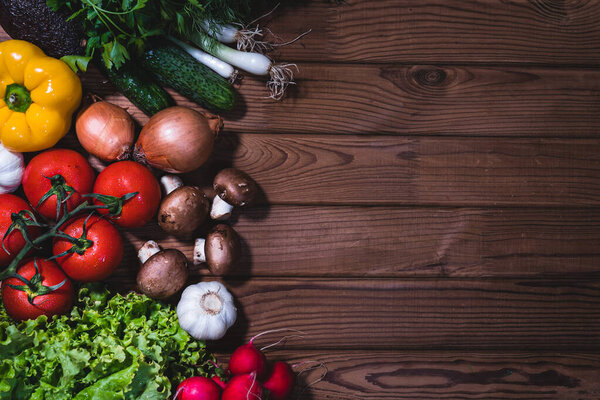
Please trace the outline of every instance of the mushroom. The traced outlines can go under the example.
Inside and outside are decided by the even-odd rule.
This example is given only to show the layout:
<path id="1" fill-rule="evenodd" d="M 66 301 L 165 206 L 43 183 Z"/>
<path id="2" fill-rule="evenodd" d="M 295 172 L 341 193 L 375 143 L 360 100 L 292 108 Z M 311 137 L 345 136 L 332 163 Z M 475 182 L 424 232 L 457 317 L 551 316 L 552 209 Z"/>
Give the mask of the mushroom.
<path id="1" fill-rule="evenodd" d="M 189 237 L 194 231 L 206 221 L 210 208 L 210 204 L 206 196 L 200 188 L 193 186 L 181 186 L 172 191 L 162 200 L 158 214 L 158 224 L 165 232 L 181 238 Z"/>
<path id="2" fill-rule="evenodd" d="M 157 242 L 153 241 L 154 240 L 150 240 L 146 242 L 142 245 L 142 246 L 138 251 L 138 258 L 140 262 L 142 265 L 153 255 L 159 252 L 161 249 Z"/>
<path id="3" fill-rule="evenodd" d="M 214 199 L 210 217 L 215 220 L 227 220 L 231 214 L 233 207 L 241 207 L 252 203 L 258 191 L 256 183 L 252 178 L 245 173 L 235 168 L 227 168 L 219 172 L 214 179 L 213 187 L 215 191 L 216 195 Z"/>
<path id="4" fill-rule="evenodd" d="M 165 175 L 160 178 L 160 182 L 166 195 L 170 194 L 172 191 L 184 185 L 182 180 L 179 176 L 175 175 Z"/>
<path id="5" fill-rule="evenodd" d="M 138 257 L 143 264 L 137 275 L 137 285 L 140 291 L 149 297 L 156 299 L 166 299 L 172 296 L 181 290 L 184 286 L 187 280 L 189 272 L 188 273 L 187 259 L 183 253 L 178 250 L 174 249 L 161 250 L 159 246 L 153 241 L 149 241 L 144 244 L 138 253 Z"/>
<path id="6" fill-rule="evenodd" d="M 207 264 L 209 269 L 213 275 L 225 275 L 232 271 L 237 265 L 239 260 L 241 249 L 241 245 L 239 236 L 230 226 L 223 224 L 218 224 L 207 234 L 206 239 L 199 238 L 195 240 L 194 255 L 194 264 L 198 265 L 203 263 Z"/>

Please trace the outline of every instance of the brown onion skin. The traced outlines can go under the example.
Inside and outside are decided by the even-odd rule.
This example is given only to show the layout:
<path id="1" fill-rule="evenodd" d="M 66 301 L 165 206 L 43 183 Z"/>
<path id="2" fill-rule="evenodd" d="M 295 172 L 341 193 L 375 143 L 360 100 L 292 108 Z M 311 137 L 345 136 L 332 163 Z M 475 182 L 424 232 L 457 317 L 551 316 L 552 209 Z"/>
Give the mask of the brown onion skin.
<path id="1" fill-rule="evenodd" d="M 104 161 L 108 162 L 129 159 L 135 138 L 135 125 L 133 120 L 126 110 L 114 104 L 104 101 L 98 101 L 88 106 L 78 113 L 75 126 L 77 136 L 80 143 L 86 151 Z"/>
<path id="2" fill-rule="evenodd" d="M 142 130 L 134 148 L 134 159 L 139 162 L 144 163 L 161 170 L 172 173 L 185 173 L 196 169 L 206 162 L 212 152 L 215 139 L 223 125 L 222 119 L 218 116 L 209 113 L 201 112 L 183 106 L 174 106 L 162 110 L 151 117 Z"/>

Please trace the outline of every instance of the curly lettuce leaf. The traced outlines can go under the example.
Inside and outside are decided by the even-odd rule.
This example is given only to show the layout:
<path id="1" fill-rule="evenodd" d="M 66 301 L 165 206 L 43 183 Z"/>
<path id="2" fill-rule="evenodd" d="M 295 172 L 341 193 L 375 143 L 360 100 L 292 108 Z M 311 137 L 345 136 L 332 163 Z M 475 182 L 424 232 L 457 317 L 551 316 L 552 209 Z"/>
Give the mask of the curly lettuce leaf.
<path id="1" fill-rule="evenodd" d="M 83 287 L 79 292 L 77 304 L 69 315 L 49 319 L 43 316 L 33 320 L 16 323 L 7 316 L 4 308 L 0 306 L 0 399 L 64 400 L 71 399 L 79 400 L 92 399 L 154 400 L 167 399 L 171 393 L 172 385 L 192 375 L 206 375 L 213 373 L 212 358 L 206 351 L 204 343 L 196 341 L 179 327 L 175 311 L 170 307 L 139 294 L 131 293 L 125 296 L 117 295 L 113 296 L 105 289 Z"/>

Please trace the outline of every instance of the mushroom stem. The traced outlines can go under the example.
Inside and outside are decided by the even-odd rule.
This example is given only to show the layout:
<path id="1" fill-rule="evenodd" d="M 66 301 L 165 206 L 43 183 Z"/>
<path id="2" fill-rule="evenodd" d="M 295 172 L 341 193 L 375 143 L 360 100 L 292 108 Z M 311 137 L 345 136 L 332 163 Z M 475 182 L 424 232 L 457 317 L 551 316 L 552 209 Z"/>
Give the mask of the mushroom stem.
<path id="1" fill-rule="evenodd" d="M 210 216 L 214 220 L 225 220 L 229 218 L 231 214 L 234 206 L 230 204 L 225 201 L 218 195 L 214 198 Z"/>
<path id="2" fill-rule="evenodd" d="M 199 265 L 206 262 L 205 244 L 206 240 L 203 238 L 199 238 L 195 240 L 195 244 L 193 256 L 193 261 L 194 265 Z"/>
<path id="3" fill-rule="evenodd" d="M 159 245 L 155 241 L 151 240 L 150 240 L 143 244 L 143 246 L 139 249 L 138 254 L 138 258 L 139 260 L 142 265 L 152 256 L 157 253 L 161 250 Z"/>
<path id="4" fill-rule="evenodd" d="M 180 187 L 183 186 L 183 182 L 181 178 L 179 176 L 173 175 L 163 175 L 165 176 L 161 177 L 160 181 L 164 190 L 166 196 L 167 195 L 171 193 L 171 192 Z"/>

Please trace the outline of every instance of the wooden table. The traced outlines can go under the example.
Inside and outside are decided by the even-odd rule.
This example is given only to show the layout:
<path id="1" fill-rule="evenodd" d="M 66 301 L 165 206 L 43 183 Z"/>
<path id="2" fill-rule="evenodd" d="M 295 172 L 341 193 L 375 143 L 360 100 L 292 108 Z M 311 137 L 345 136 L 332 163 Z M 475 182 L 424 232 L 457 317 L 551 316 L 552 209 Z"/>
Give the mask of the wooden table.
<path id="1" fill-rule="evenodd" d="M 264 81 L 247 76 L 240 88 L 241 106 L 224 116 L 227 126 L 207 167 L 184 177 L 187 183 L 207 184 L 219 168 L 232 165 L 252 174 L 264 192 L 259 205 L 236 214 L 232 223 L 244 239 L 243 267 L 225 281 L 239 301 L 240 319 L 225 340 L 213 346 L 223 361 L 234 346 L 264 330 L 288 328 L 304 331 L 303 338 L 290 338 L 269 352 L 269 358 L 299 363 L 310 359 L 326 365 L 328 374 L 299 397 L 303 399 L 600 399 L 600 1 L 436 1 L 350 0 L 340 5 L 319 1 L 277 9 L 267 25 L 285 41 L 311 28 L 312 32 L 297 43 L 278 49 L 276 59 L 299 64 L 298 84 L 282 103 L 265 99 Z M 137 267 L 134 250 L 145 240 L 156 239 L 165 247 L 177 247 L 191 257 L 192 245 L 172 238 L 153 225 L 126 233 L 129 243 L 126 260 L 110 282 L 125 288 L 132 285 Z M 98 72 L 85 75 L 85 87 L 127 108 L 142 125 L 147 118 L 103 81 Z M 320 378 L 323 367 L 302 375 L 304 384 Z M 259 338 L 260 346 L 277 341 L 284 332 Z M 196 273 L 193 280 L 210 279 L 205 269 Z M 72 135 L 62 144 L 73 146 Z M 178 95 L 179 104 L 192 105 Z"/>

